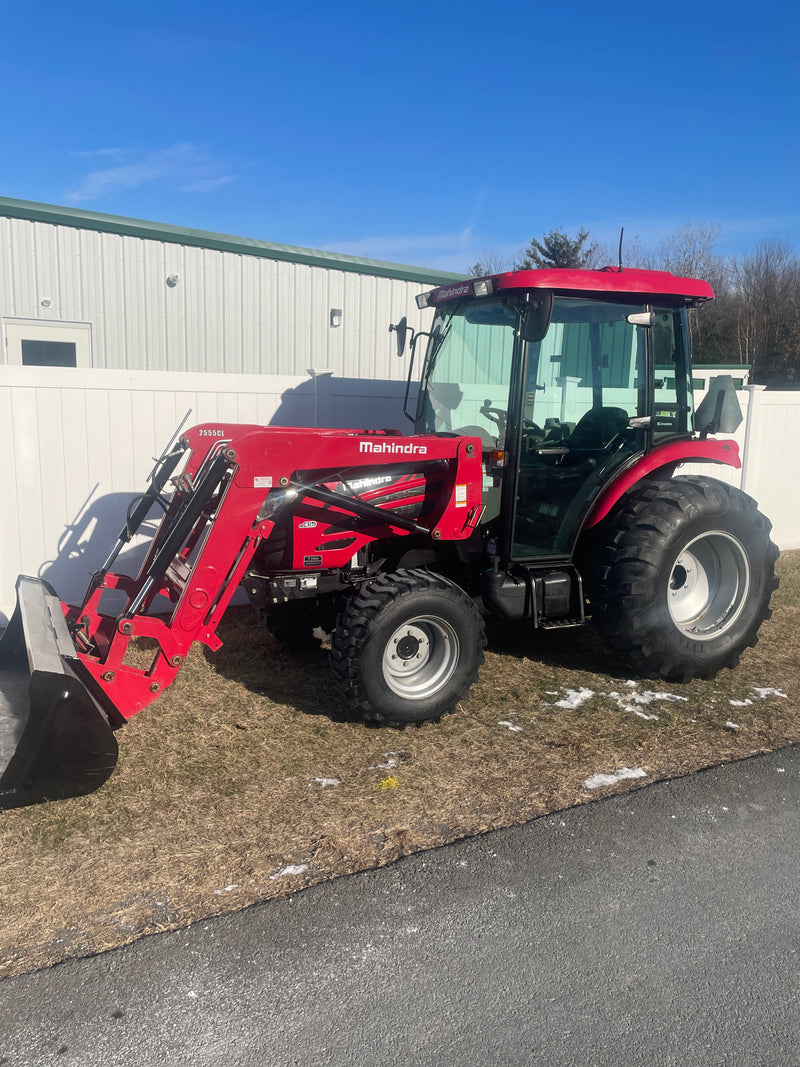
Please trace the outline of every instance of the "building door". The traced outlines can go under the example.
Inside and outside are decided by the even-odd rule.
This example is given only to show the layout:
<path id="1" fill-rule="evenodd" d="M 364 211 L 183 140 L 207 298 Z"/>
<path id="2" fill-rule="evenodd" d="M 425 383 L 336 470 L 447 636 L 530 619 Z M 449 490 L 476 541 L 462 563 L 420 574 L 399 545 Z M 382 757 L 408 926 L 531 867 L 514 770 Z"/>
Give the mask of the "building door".
<path id="1" fill-rule="evenodd" d="M 92 367 L 91 324 L 83 323 L 14 319 L 4 319 L 4 363 L 11 365 L 64 367 Z"/>

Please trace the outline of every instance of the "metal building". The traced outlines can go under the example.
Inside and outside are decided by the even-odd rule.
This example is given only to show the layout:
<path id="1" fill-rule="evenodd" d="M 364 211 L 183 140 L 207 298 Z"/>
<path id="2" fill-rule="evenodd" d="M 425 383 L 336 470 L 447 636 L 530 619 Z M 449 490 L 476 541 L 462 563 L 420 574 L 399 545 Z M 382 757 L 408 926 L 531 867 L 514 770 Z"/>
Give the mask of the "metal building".
<path id="1" fill-rule="evenodd" d="M 405 315 L 416 329 L 424 328 L 430 313 L 417 311 L 414 296 L 435 284 L 455 279 L 456 275 L 336 254 L 0 197 L 0 312 L 4 364 L 89 367 L 107 369 L 296 375 L 323 368 L 344 379 L 403 379 L 406 368 L 393 358 L 387 324 Z"/>

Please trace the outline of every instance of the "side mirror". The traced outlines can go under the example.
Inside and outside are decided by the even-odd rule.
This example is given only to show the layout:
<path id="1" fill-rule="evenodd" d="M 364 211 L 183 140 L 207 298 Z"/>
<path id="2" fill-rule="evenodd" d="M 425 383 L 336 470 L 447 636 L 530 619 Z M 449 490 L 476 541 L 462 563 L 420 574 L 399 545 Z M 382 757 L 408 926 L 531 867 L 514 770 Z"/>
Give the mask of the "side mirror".
<path id="1" fill-rule="evenodd" d="M 402 357 L 405 349 L 407 332 L 408 330 L 407 317 L 404 315 L 398 323 L 389 325 L 389 332 L 397 332 L 396 342 L 397 346 L 397 356 Z"/>
<path id="2" fill-rule="evenodd" d="M 552 314 L 553 302 L 553 293 L 549 290 L 536 291 L 535 298 L 529 293 L 529 303 L 523 319 L 522 333 L 523 339 L 527 342 L 539 342 L 544 338 L 548 331 Z"/>

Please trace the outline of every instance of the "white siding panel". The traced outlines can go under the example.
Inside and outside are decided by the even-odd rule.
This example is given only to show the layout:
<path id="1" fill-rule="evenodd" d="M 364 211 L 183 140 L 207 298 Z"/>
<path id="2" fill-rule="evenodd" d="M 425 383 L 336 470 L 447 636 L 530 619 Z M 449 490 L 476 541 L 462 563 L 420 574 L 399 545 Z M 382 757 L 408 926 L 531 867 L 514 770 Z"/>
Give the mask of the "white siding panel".
<path id="1" fill-rule="evenodd" d="M 345 322 L 345 280 L 347 276 L 343 272 L 327 271 L 326 288 L 327 299 L 321 313 L 325 326 L 325 345 L 320 357 L 320 361 L 315 365 L 320 368 L 344 367 L 345 339 L 348 333 L 349 324 Z M 343 314 L 342 325 L 338 327 L 331 327 L 330 322 L 330 314 L 332 309 L 340 309 Z"/>
<path id="2" fill-rule="evenodd" d="M 170 370 L 205 370 L 205 346 L 207 309 L 205 303 L 203 265 L 200 256 L 193 254 L 196 250 L 186 249 L 185 269 L 175 290 L 185 294 L 186 344 L 182 365 L 177 367 L 170 365 Z"/>
<path id="3" fill-rule="evenodd" d="M 239 267 L 241 274 L 241 305 L 238 313 L 239 317 L 238 330 L 240 348 L 238 369 L 242 373 L 257 373 L 259 369 L 259 343 L 261 304 L 259 288 L 259 273 L 256 268 L 259 262 L 252 257 L 240 257 Z"/>
<path id="4" fill-rule="evenodd" d="M 93 325 L 93 366 L 106 366 L 106 321 L 109 315 L 104 298 L 104 279 L 101 235 L 92 231 L 77 231 L 80 235 L 79 258 L 77 270 L 81 295 L 74 305 L 62 305 L 59 318 L 77 321 L 91 321 Z M 62 257 L 62 264 L 67 267 L 67 259 Z M 116 315 L 116 309 L 112 310 L 111 315 Z"/>
<path id="5" fill-rule="evenodd" d="M 164 353 L 162 370 L 183 370 L 187 368 L 189 345 L 188 326 L 187 295 L 185 250 L 182 246 L 164 244 L 164 267 L 163 274 L 165 322 Z M 179 282 L 173 286 L 167 285 L 166 278 L 174 275 L 179 275 Z"/>
<path id="6" fill-rule="evenodd" d="M 14 243 L 12 239 L 12 226 L 0 226 L 0 314 L 15 315 L 16 302 L 15 298 L 16 288 L 16 265 L 14 257 Z"/>
<path id="7" fill-rule="evenodd" d="M 100 307 L 104 309 L 104 320 L 102 338 L 103 346 L 99 352 L 95 366 L 111 369 L 123 369 L 129 365 L 129 359 L 135 358 L 127 347 L 127 318 L 144 312 L 132 298 L 126 300 L 124 253 L 124 237 L 104 233 L 101 238 L 102 288 Z"/>
<path id="8" fill-rule="evenodd" d="M 200 369 L 209 372 L 219 372 L 225 370 L 224 358 L 225 350 L 224 340 L 226 323 L 224 317 L 224 277 L 222 259 L 222 254 L 213 250 L 201 250 L 204 287 L 205 342 L 202 364 L 196 368 L 189 364 L 189 369 Z"/>
<path id="9" fill-rule="evenodd" d="M 61 308 L 67 306 L 82 310 L 84 305 L 82 287 L 80 231 L 63 227 L 54 230 L 55 255 L 57 268 L 53 291 L 48 294 L 53 301 L 49 317 L 57 320 L 62 317 Z"/>
<path id="10" fill-rule="evenodd" d="M 42 299 L 50 299 L 51 307 L 43 310 L 43 316 L 49 318 L 53 317 L 53 307 L 57 308 L 59 304 L 58 236 L 56 228 L 35 227 L 34 231 L 35 283 L 38 300 L 40 307 Z"/>
<path id="11" fill-rule="evenodd" d="M 12 237 L 11 274 L 15 285 L 11 310 L 3 309 L 3 313 L 23 317 L 36 317 L 39 313 L 40 302 L 37 297 L 34 236 L 36 224 L 22 220 L 9 220 Z"/>
<path id="12" fill-rule="evenodd" d="M 269 305 L 267 310 L 270 317 L 274 322 L 276 331 L 274 351 L 265 353 L 268 372 L 283 374 L 288 373 L 293 364 L 296 331 L 294 287 L 293 282 L 294 264 L 275 263 L 275 298 L 273 303 Z M 312 366 L 313 362 L 308 362 L 308 366 Z"/>

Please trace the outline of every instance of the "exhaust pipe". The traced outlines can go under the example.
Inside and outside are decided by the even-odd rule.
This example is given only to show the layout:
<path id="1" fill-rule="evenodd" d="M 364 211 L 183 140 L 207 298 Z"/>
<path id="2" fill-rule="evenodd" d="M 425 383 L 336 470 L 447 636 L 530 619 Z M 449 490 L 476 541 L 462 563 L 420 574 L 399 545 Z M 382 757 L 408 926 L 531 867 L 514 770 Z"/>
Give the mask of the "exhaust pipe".
<path id="1" fill-rule="evenodd" d="M 0 810 L 90 793 L 105 783 L 117 764 L 118 748 L 108 717 L 81 680 L 81 665 L 58 598 L 47 582 L 21 575 L 17 580 L 17 603 L 12 617 L 0 641 Z"/>

